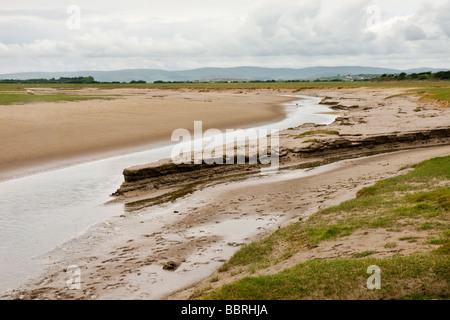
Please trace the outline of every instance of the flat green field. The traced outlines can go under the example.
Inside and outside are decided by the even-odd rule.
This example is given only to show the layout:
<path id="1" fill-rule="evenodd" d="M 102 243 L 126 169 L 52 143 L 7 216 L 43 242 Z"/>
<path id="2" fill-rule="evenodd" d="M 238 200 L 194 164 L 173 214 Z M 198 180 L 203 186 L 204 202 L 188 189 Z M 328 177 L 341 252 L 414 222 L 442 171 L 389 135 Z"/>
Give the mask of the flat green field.
<path id="1" fill-rule="evenodd" d="M 299 92 L 300 91 L 310 89 L 323 89 L 368 88 L 411 88 L 411 94 L 419 94 L 429 99 L 433 99 L 441 101 L 450 101 L 450 81 L 409 81 L 387 82 L 356 82 L 259 82 L 237 83 L 160 83 L 138 84 L 0 84 L 0 105 L 11 104 L 19 104 L 39 102 L 75 101 L 95 99 L 112 99 L 112 96 L 103 96 L 76 94 L 77 90 L 89 88 L 94 88 L 102 90 L 119 89 L 170 89 L 174 90 L 187 89 L 192 89 L 201 91 L 220 90 L 254 90 L 259 89 L 280 90 L 285 89 Z M 26 88 L 48 88 L 64 90 L 73 90 L 74 94 L 57 92 L 43 95 L 38 94 L 34 95 L 25 95 Z"/>
<path id="2" fill-rule="evenodd" d="M 112 96 L 103 96 L 76 94 L 77 90 L 89 88 L 94 88 L 102 90 L 119 89 L 170 89 L 174 90 L 187 89 L 192 89 L 201 91 L 220 90 L 254 90 L 258 89 L 279 90 L 285 89 L 299 92 L 300 91 L 310 89 L 326 89 L 365 88 L 411 88 L 411 93 L 421 95 L 429 99 L 433 99 L 448 102 L 450 98 L 450 81 L 419 81 L 373 82 L 356 81 L 354 82 L 259 82 L 237 83 L 160 83 L 138 84 L 0 84 L 0 105 L 11 104 L 18 104 L 38 102 L 74 101 L 94 99 L 112 99 Z M 50 88 L 64 90 L 74 90 L 74 94 L 56 92 L 51 94 L 39 95 L 25 95 L 26 88 Z"/>
<path id="3" fill-rule="evenodd" d="M 97 100 L 110 100 L 115 98 L 106 96 L 90 96 L 62 94 L 49 94 L 31 95 L 20 93 L 0 93 L 0 105 L 9 105 L 24 104 L 46 102 L 61 102 L 74 101 Z"/>

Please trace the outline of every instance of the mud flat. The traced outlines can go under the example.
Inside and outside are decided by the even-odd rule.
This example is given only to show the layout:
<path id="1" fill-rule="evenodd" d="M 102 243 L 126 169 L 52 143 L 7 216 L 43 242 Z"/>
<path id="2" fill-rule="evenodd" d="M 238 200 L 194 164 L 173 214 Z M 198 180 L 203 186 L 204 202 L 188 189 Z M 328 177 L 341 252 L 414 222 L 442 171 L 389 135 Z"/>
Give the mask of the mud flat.
<path id="1" fill-rule="evenodd" d="M 92 228 L 78 238 L 65 244 L 42 258 L 47 264 L 47 272 L 35 281 L 10 293 L 2 298 L 77 299 L 160 299 L 168 298 L 187 299 L 195 295 L 197 288 L 212 284 L 207 278 L 241 246 L 269 234 L 281 226 L 307 218 L 316 211 L 355 197 L 356 191 L 381 179 L 398 175 L 399 169 L 431 158 L 450 154 L 449 118 L 450 110 L 433 104 L 419 102 L 416 97 L 399 95 L 404 92 L 399 89 L 308 90 L 305 94 L 323 97 L 323 102 L 335 108 L 340 115 L 333 124 L 326 126 L 308 124 L 282 132 L 280 141 L 281 169 L 279 174 L 271 176 L 258 175 L 259 167 L 225 168 L 216 173 L 218 167 L 187 170 L 181 172 L 166 170 L 170 164 L 165 162 L 126 170 L 129 178 L 119 189 L 116 200 L 125 203 L 126 214 L 109 220 Z M 66 287 L 68 265 L 78 265 L 81 276 L 81 290 L 72 290 Z M 231 282 L 235 277 L 222 278 L 218 284 Z M 152 175 L 148 174 L 149 166 L 154 169 Z"/>

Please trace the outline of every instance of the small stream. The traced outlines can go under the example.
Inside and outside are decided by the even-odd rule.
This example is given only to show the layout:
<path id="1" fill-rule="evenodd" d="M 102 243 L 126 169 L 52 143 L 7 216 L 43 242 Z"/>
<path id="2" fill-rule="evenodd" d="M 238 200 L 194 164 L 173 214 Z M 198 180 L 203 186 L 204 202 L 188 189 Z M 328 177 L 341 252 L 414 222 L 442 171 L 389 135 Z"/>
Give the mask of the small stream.
<path id="1" fill-rule="evenodd" d="M 86 163 L 0 182 L 0 293 L 9 288 L 14 288 L 42 270 L 37 257 L 75 237 L 90 227 L 111 217 L 123 214 L 125 209 L 123 204 L 103 205 L 111 199 L 109 195 L 117 189 L 123 181 L 122 170 L 127 167 L 154 162 L 171 156 L 172 145 L 148 150 Z M 277 129 L 282 130 L 292 127 L 296 127 L 304 123 L 329 124 L 336 120 L 334 115 L 319 113 L 332 111 L 328 108 L 317 104 L 323 99 L 314 97 L 296 95 L 300 100 L 285 104 L 288 111 L 286 120 L 252 129 Z"/>

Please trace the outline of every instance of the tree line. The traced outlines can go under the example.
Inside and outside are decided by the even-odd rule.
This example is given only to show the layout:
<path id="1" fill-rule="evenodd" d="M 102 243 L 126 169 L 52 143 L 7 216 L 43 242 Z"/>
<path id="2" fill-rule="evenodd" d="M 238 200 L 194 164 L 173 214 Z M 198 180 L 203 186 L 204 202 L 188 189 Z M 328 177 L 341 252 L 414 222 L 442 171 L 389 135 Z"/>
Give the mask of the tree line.
<path id="1" fill-rule="evenodd" d="M 372 80 L 375 81 L 394 81 L 417 80 L 450 80 L 450 71 L 441 71 L 435 73 L 429 72 L 417 73 L 407 74 L 403 72 L 404 73 L 396 74 L 384 74 Z"/>
<path id="2" fill-rule="evenodd" d="M 22 80 L 16 79 L 4 79 L 0 80 L 0 83 L 12 83 L 17 84 L 15 83 L 24 84 L 92 84 L 107 83 L 105 84 L 112 83 L 121 83 L 117 81 L 109 82 L 103 82 L 97 81 L 91 76 L 85 77 L 81 76 L 79 77 L 61 77 L 58 79 L 53 78 L 49 79 L 42 78 L 34 79 L 26 79 Z M 132 84 L 147 83 L 143 80 L 133 80 L 129 82 Z"/>

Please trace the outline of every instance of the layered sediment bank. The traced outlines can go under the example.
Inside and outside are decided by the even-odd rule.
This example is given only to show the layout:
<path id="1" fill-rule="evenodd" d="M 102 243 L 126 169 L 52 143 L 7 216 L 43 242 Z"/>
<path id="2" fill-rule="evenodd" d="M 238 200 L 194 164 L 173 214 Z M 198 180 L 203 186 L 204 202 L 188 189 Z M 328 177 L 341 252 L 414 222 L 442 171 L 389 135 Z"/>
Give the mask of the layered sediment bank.
<path id="1" fill-rule="evenodd" d="M 307 163 L 309 158 L 322 158 L 323 160 L 334 161 L 372 154 L 443 145 L 450 144 L 450 127 L 439 127 L 439 128 L 387 134 L 373 134 L 366 136 L 338 135 L 337 137 L 317 139 L 303 143 L 296 142 L 293 136 L 286 139 L 279 155 L 281 168 L 285 169 Z M 248 155 L 245 164 L 228 165 L 223 160 L 221 164 L 209 164 L 205 162 L 201 164 L 183 164 L 177 165 L 170 159 L 165 159 L 155 163 L 128 168 L 123 171 L 124 182 L 121 186 L 113 195 L 123 199 L 135 196 L 149 195 L 154 191 L 160 192 L 164 188 L 181 188 L 189 184 L 209 181 L 234 175 L 255 173 L 271 165 L 250 164 Z M 314 163 L 309 165 L 318 165 L 321 163 Z M 306 125 L 309 129 L 312 125 Z"/>
<path id="2" fill-rule="evenodd" d="M 279 162 L 280 168 L 318 165 L 342 159 L 422 147 L 445 145 L 450 143 L 449 110 L 438 105 L 421 102 L 414 96 L 401 95 L 402 89 L 383 89 L 369 91 L 365 89 L 348 89 L 346 90 L 307 90 L 308 95 L 323 97 L 320 104 L 326 105 L 335 110 L 337 118 L 331 125 L 319 125 L 308 123 L 295 128 L 291 128 L 280 133 Z M 124 170 L 124 182 L 113 195 L 119 200 L 150 197 L 154 194 L 161 195 L 165 188 L 172 190 L 183 188 L 189 184 L 259 172 L 264 165 L 256 165 L 174 165 L 169 158 L 156 163 L 132 167 Z"/>

